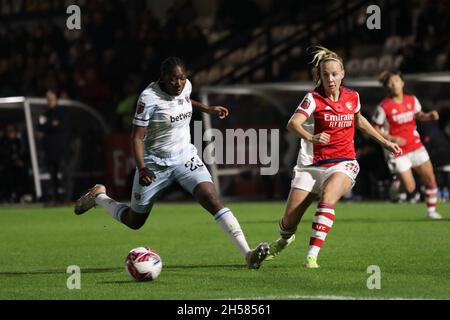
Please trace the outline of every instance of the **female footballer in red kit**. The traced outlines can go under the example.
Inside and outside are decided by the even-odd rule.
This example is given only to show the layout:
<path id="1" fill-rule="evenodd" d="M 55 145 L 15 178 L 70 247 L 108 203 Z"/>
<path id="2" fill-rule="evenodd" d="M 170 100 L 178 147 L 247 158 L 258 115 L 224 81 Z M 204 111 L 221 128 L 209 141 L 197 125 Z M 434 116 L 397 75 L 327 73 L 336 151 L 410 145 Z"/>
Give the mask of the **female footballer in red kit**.
<path id="1" fill-rule="evenodd" d="M 309 246 L 304 266 L 308 268 L 318 268 L 317 257 L 326 237 L 332 226 L 335 216 L 334 206 L 344 194 L 352 188 L 359 170 L 359 165 L 355 158 L 354 135 L 356 127 L 372 138 L 388 151 L 395 154 L 401 154 L 402 150 L 397 144 L 386 139 L 372 127 L 360 111 L 360 100 L 357 92 L 341 85 L 345 74 L 343 60 L 334 52 L 319 46 L 314 53 L 313 64 L 313 75 L 316 87 L 307 94 L 299 105 L 290 119 L 287 126 L 289 130 L 301 139 L 301 147 L 293 175 L 290 192 L 284 214 L 279 223 L 280 238 L 271 244 L 267 259 L 273 258 L 295 239 L 295 233 L 302 217 L 305 212 L 315 199 L 319 197 L 317 208 L 313 222 Z"/>

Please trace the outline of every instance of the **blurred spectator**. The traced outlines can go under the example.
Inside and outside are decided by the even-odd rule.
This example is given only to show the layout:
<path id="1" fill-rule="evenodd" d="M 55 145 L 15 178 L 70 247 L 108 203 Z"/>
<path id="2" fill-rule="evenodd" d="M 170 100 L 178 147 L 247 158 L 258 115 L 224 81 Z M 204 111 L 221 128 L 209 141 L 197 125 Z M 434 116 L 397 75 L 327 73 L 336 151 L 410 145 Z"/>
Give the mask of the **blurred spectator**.
<path id="1" fill-rule="evenodd" d="M 142 51 L 140 70 L 141 74 L 146 75 L 148 78 L 156 80 L 159 76 L 160 72 L 159 68 L 159 62 L 162 60 L 154 46 L 146 45 Z M 149 83 L 141 83 L 140 86 L 147 86 Z"/>
<path id="2" fill-rule="evenodd" d="M 0 185 L 0 200 L 13 203 L 20 202 L 22 198 L 29 190 L 30 185 L 25 150 L 17 128 L 14 124 L 6 124 L 4 131 L 4 135 L 0 141 L 0 175 L 2 178 Z"/>
<path id="3" fill-rule="evenodd" d="M 168 38 L 172 38 L 177 32 L 177 28 L 190 25 L 194 23 L 198 16 L 194 5 L 192 0 L 175 0 L 173 4 L 167 11 L 166 21 L 165 26 L 165 32 L 167 32 Z"/>
<path id="4" fill-rule="evenodd" d="M 50 176 L 50 181 L 51 185 L 48 205 L 55 205 L 57 202 L 66 200 L 65 196 L 60 197 L 59 192 L 61 187 L 59 176 L 61 176 L 61 181 L 65 181 L 64 173 L 64 163 L 67 159 L 70 142 L 70 120 L 66 111 L 64 108 L 58 106 L 58 98 L 56 93 L 52 91 L 47 91 L 46 96 L 48 105 L 48 109 L 43 114 L 39 116 L 39 122 L 38 129 L 43 140 L 43 146 L 45 157 L 45 167 L 49 170 Z"/>
<path id="5" fill-rule="evenodd" d="M 449 24 L 450 14 L 449 16 L 450 6 L 448 0 L 440 1 L 427 0 L 423 3 L 424 5 L 418 17 L 417 22 L 416 42 L 424 52 L 420 52 L 416 55 L 422 55 L 428 62 L 435 58 L 438 53 L 443 51 L 448 44 L 448 30 L 450 26 Z"/>
<path id="6" fill-rule="evenodd" d="M 230 30 L 238 32 L 251 26 L 257 26 L 261 20 L 262 16 L 261 11 L 257 4 L 251 0 L 232 1 L 226 0 L 220 0 L 218 6 L 216 17 L 216 23 L 219 29 L 226 30 Z"/>
<path id="7" fill-rule="evenodd" d="M 414 44 L 409 44 L 402 48 L 400 52 L 403 57 L 403 59 L 399 67 L 402 73 L 410 73 L 422 71 L 425 71 L 429 64 L 429 60 L 426 53 L 421 46 Z"/>
<path id="8" fill-rule="evenodd" d="M 103 115 L 106 120 L 111 120 L 111 111 L 113 110 L 111 102 L 111 97 L 112 93 L 110 89 L 107 85 L 99 76 L 98 70 L 94 66 L 89 66 L 81 71 L 77 76 L 77 89 L 80 99 L 94 107 L 95 109 Z"/>
<path id="9" fill-rule="evenodd" d="M 185 52 L 185 59 L 188 61 L 194 61 L 195 58 L 206 51 L 208 47 L 208 42 L 206 37 L 198 26 L 194 25 L 188 25 L 186 28 L 186 32 L 184 36 L 186 39 L 186 45 L 184 50 Z"/>
<path id="10" fill-rule="evenodd" d="M 140 91 L 142 91 L 140 87 L 140 79 L 136 76 L 131 76 L 128 80 L 125 85 L 125 98 L 119 102 L 116 110 L 117 114 L 120 119 L 119 123 L 120 131 L 124 131 L 126 132 L 131 131 L 133 117 L 134 117 L 135 110 Z"/>
<path id="11" fill-rule="evenodd" d="M 412 11 L 413 7 L 411 5 L 411 1 L 409 0 L 400 0 L 399 7 L 399 9 L 397 21 L 398 31 L 397 29 L 397 34 L 402 37 L 410 35 L 412 30 L 412 18 L 413 16 Z"/>

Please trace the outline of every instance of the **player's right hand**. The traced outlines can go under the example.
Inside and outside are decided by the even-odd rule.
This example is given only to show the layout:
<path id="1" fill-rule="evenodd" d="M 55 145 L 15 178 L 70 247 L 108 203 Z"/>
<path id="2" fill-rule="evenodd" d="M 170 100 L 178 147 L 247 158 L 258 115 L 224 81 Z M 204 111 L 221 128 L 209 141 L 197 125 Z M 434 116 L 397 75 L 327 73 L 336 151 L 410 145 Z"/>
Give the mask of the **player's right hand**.
<path id="1" fill-rule="evenodd" d="M 149 186 L 156 178 L 156 177 L 153 171 L 146 167 L 142 167 L 144 168 L 139 169 L 139 184 L 142 186 Z"/>
<path id="2" fill-rule="evenodd" d="M 330 140 L 330 134 L 323 132 L 317 134 L 312 136 L 311 142 L 314 144 L 328 144 Z"/>
<path id="3" fill-rule="evenodd" d="M 429 114 L 430 120 L 434 121 L 439 120 L 439 115 L 437 111 L 435 110 L 431 111 Z"/>
<path id="4" fill-rule="evenodd" d="M 391 152 L 394 157 L 398 157 L 402 155 L 403 151 L 398 144 L 390 141 L 386 141 L 386 143 L 384 146 L 385 149 Z"/>
<path id="5" fill-rule="evenodd" d="M 229 113 L 229 111 L 226 107 L 220 106 L 211 106 L 208 113 L 216 115 L 221 119 L 223 119 L 227 117 Z"/>

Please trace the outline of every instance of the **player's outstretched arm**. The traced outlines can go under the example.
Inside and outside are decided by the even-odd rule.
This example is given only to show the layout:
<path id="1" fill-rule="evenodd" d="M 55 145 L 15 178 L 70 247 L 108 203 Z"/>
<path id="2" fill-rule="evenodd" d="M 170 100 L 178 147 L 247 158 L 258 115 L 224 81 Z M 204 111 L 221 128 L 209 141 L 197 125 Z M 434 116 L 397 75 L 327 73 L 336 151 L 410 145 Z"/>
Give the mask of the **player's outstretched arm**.
<path id="1" fill-rule="evenodd" d="M 360 112 L 355 115 L 355 123 L 356 127 L 360 129 L 364 133 L 368 135 L 383 147 L 387 150 L 391 152 L 395 155 L 399 155 L 402 153 L 402 149 L 398 145 L 398 144 L 390 141 L 383 137 L 368 121 Z"/>
<path id="2" fill-rule="evenodd" d="M 437 111 L 433 110 L 433 111 L 427 113 L 423 112 L 422 111 L 415 114 L 415 118 L 416 120 L 425 122 L 426 121 L 435 121 L 439 119 L 439 115 Z"/>
<path id="3" fill-rule="evenodd" d="M 383 130 L 383 127 L 375 123 L 372 125 L 376 131 L 386 139 L 392 142 L 396 143 L 401 147 L 405 145 L 406 145 L 406 141 L 404 138 L 397 136 L 395 136 L 391 135 Z"/>
<path id="4" fill-rule="evenodd" d="M 328 133 L 322 132 L 314 135 L 310 133 L 302 127 L 303 123 L 308 119 L 303 113 L 295 113 L 289 120 L 287 125 L 287 129 L 301 138 L 315 144 L 325 144 L 329 143 L 330 139 L 330 135 Z"/>
<path id="5" fill-rule="evenodd" d="M 144 186 L 150 185 L 155 179 L 155 175 L 149 168 L 145 167 L 144 158 L 143 153 L 144 155 L 144 150 L 143 141 L 147 133 L 147 127 L 145 127 L 134 125 L 132 131 L 131 140 L 131 144 L 132 150 L 139 173 L 139 183 Z"/>
<path id="6" fill-rule="evenodd" d="M 229 111 L 226 107 L 220 106 L 209 106 L 197 101 L 191 99 L 191 102 L 194 109 L 203 112 L 213 115 L 217 115 L 220 119 L 222 119 L 228 116 L 229 112 Z"/>

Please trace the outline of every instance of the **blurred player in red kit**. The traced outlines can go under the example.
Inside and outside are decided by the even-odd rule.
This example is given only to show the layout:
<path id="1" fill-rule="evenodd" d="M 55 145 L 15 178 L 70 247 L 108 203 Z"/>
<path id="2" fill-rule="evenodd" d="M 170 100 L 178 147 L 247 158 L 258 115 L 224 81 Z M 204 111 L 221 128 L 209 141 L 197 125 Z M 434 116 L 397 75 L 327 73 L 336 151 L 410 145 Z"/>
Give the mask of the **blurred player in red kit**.
<path id="1" fill-rule="evenodd" d="M 372 120 L 376 129 L 387 139 L 398 144 L 403 150 L 403 156 L 395 158 L 390 155 L 386 155 L 388 166 L 391 172 L 397 179 L 393 184 L 391 188 L 391 197 L 400 192 L 405 192 L 411 195 L 415 192 L 416 186 L 412 170 L 418 174 L 425 188 L 425 196 L 427 208 L 427 217 L 431 219 L 442 219 L 441 215 L 436 212 L 437 194 L 437 186 L 432 164 L 427 151 L 421 141 L 419 134 L 416 129 L 416 120 L 421 121 L 432 121 L 440 119 L 438 113 L 434 111 L 426 113 L 422 111 L 421 105 L 417 98 L 413 95 L 404 93 L 404 82 L 401 72 L 394 70 L 385 71 L 380 75 L 379 79 L 388 92 L 388 96 L 382 100 L 377 108 Z"/>

